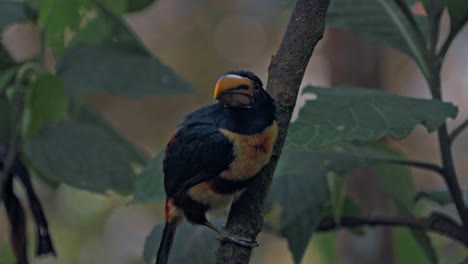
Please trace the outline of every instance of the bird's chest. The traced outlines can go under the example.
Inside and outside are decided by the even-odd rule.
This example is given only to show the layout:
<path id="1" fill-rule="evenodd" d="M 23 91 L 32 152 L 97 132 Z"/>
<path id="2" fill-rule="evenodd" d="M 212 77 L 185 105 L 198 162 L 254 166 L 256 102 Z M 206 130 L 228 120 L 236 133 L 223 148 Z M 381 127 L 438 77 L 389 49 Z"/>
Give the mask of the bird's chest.
<path id="1" fill-rule="evenodd" d="M 221 129 L 221 132 L 229 138 L 233 144 L 233 149 L 235 158 L 228 168 L 221 173 L 220 176 L 225 179 L 239 181 L 244 181 L 256 175 L 269 161 L 272 155 L 273 147 L 277 137 L 278 131 L 278 127 L 275 121 L 271 125 L 259 133 L 251 135 L 242 135 L 225 129 Z"/>

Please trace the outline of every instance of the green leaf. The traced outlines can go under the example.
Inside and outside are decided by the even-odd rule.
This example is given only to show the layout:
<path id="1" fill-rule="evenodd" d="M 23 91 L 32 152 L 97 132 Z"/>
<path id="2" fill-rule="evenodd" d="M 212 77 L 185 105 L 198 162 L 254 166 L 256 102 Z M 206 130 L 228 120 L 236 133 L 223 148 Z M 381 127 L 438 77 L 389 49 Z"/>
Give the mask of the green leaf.
<path id="1" fill-rule="evenodd" d="M 179 263 L 204 264 L 215 263 L 214 252 L 220 244 L 216 238 L 216 233 L 203 226 L 192 226 L 185 221 L 178 226 L 170 256 L 169 263 Z M 144 259 L 147 264 L 154 263 L 154 259 L 156 255 L 164 226 L 162 225 L 156 225 L 146 239 L 144 249 Z M 222 221 L 213 221 L 214 224 L 221 225 Z"/>
<path id="2" fill-rule="evenodd" d="M 146 8 L 155 2 L 155 0 L 127 0 L 127 12 L 137 12 L 142 10 Z"/>
<path id="3" fill-rule="evenodd" d="M 24 151 L 28 160 L 35 170 L 52 181 L 64 183 L 78 188 L 100 193 L 105 193 L 111 189 L 123 194 L 128 194 L 132 191 L 135 175 L 131 167 L 130 160 L 127 150 L 123 147 L 115 143 L 113 139 L 105 131 L 98 127 L 87 124 L 82 124 L 77 122 L 69 121 L 58 124 L 53 127 L 46 127 L 41 129 L 24 144 Z"/>
<path id="4" fill-rule="evenodd" d="M 11 109 L 9 101 L 4 97 L 0 97 L 0 146 L 10 141 L 11 127 Z"/>
<path id="5" fill-rule="evenodd" d="M 0 92 L 1 92 L 9 85 L 10 85 L 14 78 L 16 74 L 19 67 L 8 67 L 7 69 L 0 74 Z"/>
<path id="6" fill-rule="evenodd" d="M 337 252 L 337 236 L 336 232 L 328 232 L 326 233 L 319 233 L 315 234 L 312 240 L 314 247 L 318 249 L 318 253 L 320 253 L 320 262 L 318 263 L 325 264 L 334 264 L 339 263 L 339 256 Z"/>
<path id="7" fill-rule="evenodd" d="M 399 165 L 379 164 L 373 166 L 373 170 L 376 174 L 379 181 L 393 203 L 397 213 L 401 215 L 411 215 L 415 204 L 414 199 L 416 191 L 410 169 L 408 167 Z M 425 255 L 430 263 L 438 264 L 438 257 L 429 237 L 425 232 L 417 230 L 410 230 L 410 233 L 414 242 L 409 241 L 409 238 L 405 238 L 406 243 L 417 243 L 419 252 Z M 403 263 L 420 263 L 418 262 L 407 262 L 400 262 Z M 394 152 L 396 156 L 398 154 Z"/>
<path id="8" fill-rule="evenodd" d="M 275 222 L 279 234 L 288 240 L 288 244 L 293 256 L 295 263 L 299 263 L 307 246 L 312 234 L 324 215 L 331 214 L 332 208 L 328 192 L 326 176 L 331 172 L 343 175 L 358 168 L 367 167 L 383 160 L 389 160 L 401 158 L 384 146 L 376 143 L 372 145 L 348 144 L 331 145 L 321 148 L 309 149 L 301 148 L 292 148 L 288 141 L 295 140 L 289 133 L 286 142 L 290 147 L 283 150 L 267 202 L 272 212 L 280 212 L 279 220 Z M 353 207 L 346 203 L 346 198 L 340 215 L 356 213 Z"/>
<path id="9" fill-rule="evenodd" d="M 2 241 L 2 243 L 0 245 L 0 256 L 4 262 L 5 263 L 15 263 L 15 257 L 12 251 L 11 246 L 12 245 L 9 245 L 7 241 Z"/>
<path id="10" fill-rule="evenodd" d="M 326 203 L 328 197 L 326 176 L 327 172 L 323 165 L 322 161 L 303 152 L 293 152 L 289 151 L 283 153 L 275 173 L 275 178 L 269 196 L 269 203 L 273 204 L 273 208 L 277 207 L 280 211 L 280 222 L 278 228 L 279 234 L 288 240 L 288 245 L 293 257 L 295 263 L 299 263 L 303 256 L 311 237 L 321 218 L 321 213 Z"/>
<path id="11" fill-rule="evenodd" d="M 64 80 L 69 95 L 74 97 L 86 95 L 92 92 L 106 90 L 121 95 L 135 97 L 154 95 L 167 95 L 190 91 L 190 85 L 178 77 L 175 72 L 150 55 L 126 48 L 114 45 L 104 45 L 102 46 L 81 46 L 70 49 L 65 55 L 59 66 L 58 73 Z"/>
<path id="12" fill-rule="evenodd" d="M 468 20 L 468 1 L 464 0 L 444 0 L 443 2 L 446 6 L 448 10 L 450 17 L 451 25 L 450 34 L 451 36 L 455 36 L 465 24 Z"/>
<path id="13" fill-rule="evenodd" d="M 88 107 L 81 107 L 75 111 L 72 111 L 71 116 L 76 120 L 80 122 L 85 123 L 96 126 L 100 128 L 104 131 L 113 139 L 115 143 L 125 148 L 132 162 L 134 162 L 141 166 L 147 165 L 149 158 L 147 154 L 118 131 L 110 124 L 106 121 L 104 117 L 97 112 Z"/>
<path id="14" fill-rule="evenodd" d="M 26 107 L 29 118 L 29 124 L 27 130 L 28 135 L 34 134 L 39 129 L 46 125 L 54 124 L 64 119 L 66 115 L 68 106 L 68 99 L 65 93 L 62 81 L 56 76 L 49 74 L 43 74 L 38 76 L 32 87 L 28 91 L 26 102 Z"/>
<path id="15" fill-rule="evenodd" d="M 415 34 L 411 28 L 409 23 L 404 16 L 399 8 L 394 1 L 384 0 L 335 0 L 330 3 L 327 15 L 327 25 L 336 28 L 362 35 L 390 46 L 406 54 L 415 60 L 425 75 L 429 73 L 428 67 L 425 62 L 425 55 L 423 51 L 425 47 L 421 48 Z M 414 16 L 419 27 L 427 39 L 428 33 L 428 24 L 426 18 Z M 410 6 L 416 2 L 415 0 L 407 1 Z"/>
<path id="16" fill-rule="evenodd" d="M 433 132 L 444 123 L 447 118 L 454 118 L 459 110 L 452 103 L 444 103 L 434 100 L 417 99 L 390 94 L 382 91 L 348 86 L 330 89 L 309 86 L 304 89 L 304 93 L 312 93 L 316 95 L 317 99 L 310 101 L 300 110 L 299 119 L 290 126 L 288 133 L 289 139 L 284 147 L 288 148 L 308 150 L 336 142 L 357 140 L 366 141 L 374 141 L 389 135 L 396 139 L 401 139 L 407 136 L 413 130 L 416 125 L 421 124 L 425 126 L 429 132 Z"/>
<path id="17" fill-rule="evenodd" d="M 460 264 L 468 264 L 468 257 L 466 258 L 459 263 Z"/>
<path id="18" fill-rule="evenodd" d="M 162 202 L 166 198 L 164 188 L 163 179 L 164 181 L 162 164 L 164 156 L 164 150 L 163 150 L 151 160 L 138 177 L 137 177 L 135 185 L 134 196 L 131 202 L 133 204 L 139 203 L 158 202 Z"/>
<path id="19" fill-rule="evenodd" d="M 192 91 L 189 84 L 177 76 L 175 72 L 149 53 L 124 21 L 101 6 L 100 11 L 112 29 L 112 39 L 97 45 L 78 45 L 67 50 L 58 67 L 58 73 L 64 80 L 68 94 L 74 97 L 82 96 L 97 91 L 106 90 L 121 95 L 135 97 L 151 95 L 166 95 Z"/>
<path id="20" fill-rule="evenodd" d="M 339 175 L 333 172 L 329 172 L 327 176 L 328 189 L 331 200 L 332 216 L 335 222 L 339 224 L 341 218 L 345 200 L 346 196 L 346 184 L 345 179 L 343 175 Z"/>
<path id="21" fill-rule="evenodd" d="M 53 50 L 58 59 L 61 57 L 66 47 L 81 41 L 88 43 L 95 43 L 110 38 L 112 28 L 110 28 L 99 9 L 99 5 L 103 5 L 112 12 L 122 15 L 126 8 L 126 0 L 107 0 L 103 1 L 85 0 L 71 0 L 65 1 L 47 0 L 43 0 L 40 5 L 38 22 L 40 27 L 44 30 L 47 43 Z M 88 32 L 97 33 L 93 35 Z"/>
<path id="22" fill-rule="evenodd" d="M 7 27 L 13 23 L 28 19 L 28 15 L 27 11 L 25 7 L 25 4 L 19 1 L 7 0 L 0 0 L 0 35 Z"/>
<path id="23" fill-rule="evenodd" d="M 393 241 L 393 245 L 395 257 L 395 263 L 438 263 L 436 262 L 431 262 L 425 253 L 421 249 L 419 244 L 414 240 L 414 236 L 412 235 L 411 231 L 405 228 L 396 228 L 392 229 L 393 237 L 394 237 Z"/>
<path id="24" fill-rule="evenodd" d="M 435 202 L 443 206 L 453 204 L 453 201 L 450 192 L 446 190 L 429 190 L 431 191 L 426 191 L 420 192 L 417 196 L 418 200 L 421 198 L 425 198 Z M 462 195 L 464 202 L 468 204 L 468 189 L 462 189 Z"/>
<path id="25" fill-rule="evenodd" d="M 340 217 L 345 216 L 357 216 L 359 215 L 361 211 L 359 207 L 350 197 L 346 196 L 345 196 L 343 200 L 341 213 Z M 333 205 L 331 204 L 326 206 L 322 212 L 322 218 L 333 218 L 334 213 L 333 212 Z M 334 218 L 335 222 L 340 222 L 335 219 Z"/>

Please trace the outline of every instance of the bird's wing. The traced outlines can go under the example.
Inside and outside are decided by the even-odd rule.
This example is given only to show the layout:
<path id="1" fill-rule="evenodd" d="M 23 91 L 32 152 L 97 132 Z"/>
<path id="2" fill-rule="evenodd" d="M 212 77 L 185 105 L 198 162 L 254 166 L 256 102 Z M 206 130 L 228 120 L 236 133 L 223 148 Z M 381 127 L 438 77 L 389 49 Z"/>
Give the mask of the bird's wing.
<path id="1" fill-rule="evenodd" d="M 227 168 L 234 159 L 233 146 L 229 139 L 220 132 L 218 128 L 210 124 L 201 123 L 191 125 L 182 127 L 172 138 L 167 147 L 163 164 L 164 176 L 164 183 L 167 196 L 172 197 L 177 193 L 185 190 L 199 183 L 218 176 L 221 172 Z"/>

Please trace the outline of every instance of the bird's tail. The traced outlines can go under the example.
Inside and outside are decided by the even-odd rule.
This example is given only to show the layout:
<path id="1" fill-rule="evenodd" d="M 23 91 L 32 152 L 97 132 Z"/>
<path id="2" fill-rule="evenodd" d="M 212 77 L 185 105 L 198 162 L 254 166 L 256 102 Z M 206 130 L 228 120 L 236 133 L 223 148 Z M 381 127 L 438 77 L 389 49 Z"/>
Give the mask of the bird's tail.
<path id="1" fill-rule="evenodd" d="M 177 227 L 178 223 L 178 221 L 174 221 L 170 222 L 166 222 L 163 232 L 162 237 L 159 248 L 157 253 L 156 264 L 167 264 L 173 242 Z"/>

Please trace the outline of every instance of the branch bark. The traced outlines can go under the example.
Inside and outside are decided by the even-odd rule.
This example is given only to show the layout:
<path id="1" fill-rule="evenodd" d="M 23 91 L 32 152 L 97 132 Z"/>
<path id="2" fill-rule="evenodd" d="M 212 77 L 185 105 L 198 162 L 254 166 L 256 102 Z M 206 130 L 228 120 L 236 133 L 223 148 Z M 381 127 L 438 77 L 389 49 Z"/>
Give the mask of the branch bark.
<path id="1" fill-rule="evenodd" d="M 405 216 L 368 217 L 370 218 L 362 217 L 342 217 L 339 223 L 337 223 L 332 219 L 326 219 L 322 220 L 317 229 L 317 231 L 330 231 L 342 227 L 349 228 L 365 226 L 377 226 L 400 227 L 405 227 L 417 230 L 430 231 L 450 238 L 461 243 L 468 248 L 468 234 L 461 225 L 460 226 L 446 216 L 435 213 L 429 217 L 423 218 L 417 218 Z"/>
<path id="2" fill-rule="evenodd" d="M 280 156 L 296 101 L 303 76 L 306 68 L 316 44 L 322 38 L 325 26 L 325 17 L 330 0 L 298 0 L 293 11 L 283 39 L 277 54 L 273 56 L 269 68 L 269 75 L 267 83 L 268 92 L 276 99 L 277 113 L 277 120 L 279 127 L 279 134 L 272 158 L 268 164 L 253 181 L 249 188 L 231 208 L 226 227 L 230 233 L 254 239 L 262 229 L 263 221 L 262 211 L 264 202 L 270 187 L 275 169 Z M 249 263 L 251 253 L 251 249 L 243 247 L 230 243 L 222 243 L 216 254 L 216 260 L 217 264 L 234 263 Z"/>

